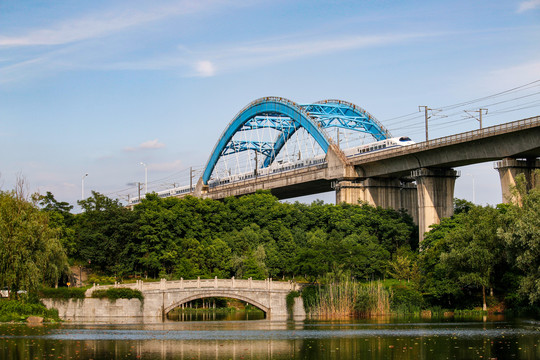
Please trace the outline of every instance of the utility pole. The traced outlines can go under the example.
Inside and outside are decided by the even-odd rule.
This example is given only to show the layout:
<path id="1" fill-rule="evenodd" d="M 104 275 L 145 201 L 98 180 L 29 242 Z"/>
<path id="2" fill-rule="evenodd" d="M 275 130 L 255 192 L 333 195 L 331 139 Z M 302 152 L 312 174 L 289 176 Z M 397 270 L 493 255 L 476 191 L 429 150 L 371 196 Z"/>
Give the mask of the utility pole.
<path id="1" fill-rule="evenodd" d="M 426 143 L 429 139 L 428 134 L 428 118 L 429 120 L 430 116 L 428 116 L 428 110 L 433 110 L 431 109 L 430 109 L 426 106 L 419 106 L 419 111 L 420 113 L 422 107 L 424 108 L 425 114 L 425 129 Z"/>
<path id="2" fill-rule="evenodd" d="M 425 128 L 426 142 L 429 141 L 428 130 L 428 119 L 432 118 L 431 117 L 437 115 L 433 112 L 439 112 L 443 110 L 437 109 L 433 109 L 429 108 L 426 106 L 419 106 L 419 112 L 421 112 L 421 108 L 424 108 L 425 120 Z M 436 116 L 447 117 L 444 115 L 438 115 Z M 431 111 L 431 115 L 428 114 L 429 111 Z"/>
<path id="3" fill-rule="evenodd" d="M 193 171 L 191 166 L 190 168 L 190 192 L 194 191 L 193 190 Z"/>
<path id="4" fill-rule="evenodd" d="M 138 190 L 138 199 L 140 203 L 141 200 L 141 183 L 139 182 L 137 182 Z"/>
<path id="5" fill-rule="evenodd" d="M 482 114 L 487 115 L 488 111 L 488 109 L 486 108 L 480 108 L 477 110 L 464 110 L 464 112 L 468 114 L 467 118 L 473 118 L 479 121 L 479 128 L 482 129 L 483 127 L 482 118 Z M 470 113 L 475 113 L 478 112 L 478 117 L 475 116 Z M 484 112 L 485 110 L 485 114 Z"/>

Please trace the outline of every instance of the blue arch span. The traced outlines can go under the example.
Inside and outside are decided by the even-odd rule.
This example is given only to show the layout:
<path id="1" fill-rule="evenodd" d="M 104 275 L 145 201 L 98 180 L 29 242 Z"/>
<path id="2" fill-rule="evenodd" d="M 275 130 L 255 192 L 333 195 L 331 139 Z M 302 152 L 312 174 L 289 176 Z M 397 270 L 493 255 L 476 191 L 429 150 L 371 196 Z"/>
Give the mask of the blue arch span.
<path id="1" fill-rule="evenodd" d="M 305 105 L 301 105 L 310 115 L 311 118 L 315 118 L 322 128 L 336 127 L 368 133 L 377 141 L 383 140 L 392 137 L 391 133 L 374 117 L 364 109 L 352 103 L 346 101 L 334 99 L 328 99 Z"/>
<path id="2" fill-rule="evenodd" d="M 377 120 L 369 113 L 365 110 L 349 102 L 333 99 L 319 101 L 312 104 L 299 105 L 308 112 L 310 118 L 316 121 L 319 127 L 324 128 L 334 127 L 363 132 L 368 133 L 377 141 L 383 140 L 391 137 L 390 132 Z M 274 144 L 273 150 L 270 151 L 264 162 L 264 167 L 270 166 L 285 144 L 296 132 L 297 128 L 290 128 L 280 133 Z"/>
<path id="3" fill-rule="evenodd" d="M 255 100 L 249 104 L 236 115 L 226 128 L 220 137 L 213 150 L 204 171 L 202 179 L 204 184 L 207 184 L 214 169 L 223 151 L 236 132 L 240 130 L 244 124 L 254 117 L 265 114 L 276 114 L 289 117 L 296 124 L 295 128 L 302 127 L 312 136 L 326 154 L 329 146 L 329 142 L 320 130 L 317 124 L 311 119 L 306 111 L 299 105 L 289 100 L 278 97 L 265 97 Z"/>

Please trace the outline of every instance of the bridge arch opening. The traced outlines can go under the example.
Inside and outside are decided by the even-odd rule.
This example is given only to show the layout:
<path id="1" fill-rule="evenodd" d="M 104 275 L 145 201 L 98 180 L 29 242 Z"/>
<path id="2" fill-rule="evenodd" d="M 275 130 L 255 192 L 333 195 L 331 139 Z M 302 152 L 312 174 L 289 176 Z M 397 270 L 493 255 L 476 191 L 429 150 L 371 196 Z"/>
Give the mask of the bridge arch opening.
<path id="1" fill-rule="evenodd" d="M 268 318 L 269 312 L 269 308 L 255 300 L 245 296 L 228 294 L 210 294 L 206 293 L 193 295 L 172 303 L 171 305 L 166 307 L 163 312 L 164 316 L 170 319 L 176 319 L 176 317 L 171 316 L 173 310 L 179 309 L 179 313 L 187 312 L 187 315 L 191 315 L 193 310 L 201 310 L 209 312 L 216 311 L 219 309 L 216 305 L 223 305 L 224 303 L 228 306 L 231 305 L 229 300 L 237 301 L 238 305 L 244 303 L 247 305 L 245 311 L 248 314 L 249 306 L 254 307 L 262 312 L 263 316 L 251 316 L 251 319 L 260 319 Z M 201 317 L 201 320 L 226 320 L 229 319 L 225 317 L 219 318 Z M 243 320 L 244 318 L 238 318 L 230 317 L 231 320 Z M 250 319 L 250 315 L 246 315 L 245 320 Z M 191 319 L 191 317 L 187 317 L 186 319 Z"/>

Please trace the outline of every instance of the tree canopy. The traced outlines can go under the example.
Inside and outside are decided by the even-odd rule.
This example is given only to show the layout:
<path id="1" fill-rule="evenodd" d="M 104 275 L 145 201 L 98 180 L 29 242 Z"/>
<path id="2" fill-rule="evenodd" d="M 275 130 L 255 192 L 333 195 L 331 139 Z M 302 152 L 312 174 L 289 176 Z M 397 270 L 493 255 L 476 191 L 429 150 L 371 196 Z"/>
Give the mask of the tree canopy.
<path id="1" fill-rule="evenodd" d="M 11 297 L 16 297 L 19 290 L 34 291 L 43 284 L 53 286 L 57 284 L 63 274 L 67 273 L 67 257 L 59 238 L 59 232 L 53 227 L 49 226 L 49 218 L 47 214 L 39 210 L 35 201 L 25 197 L 22 190 L 20 188 L 12 191 L 0 191 L 0 286 L 9 288 Z"/>

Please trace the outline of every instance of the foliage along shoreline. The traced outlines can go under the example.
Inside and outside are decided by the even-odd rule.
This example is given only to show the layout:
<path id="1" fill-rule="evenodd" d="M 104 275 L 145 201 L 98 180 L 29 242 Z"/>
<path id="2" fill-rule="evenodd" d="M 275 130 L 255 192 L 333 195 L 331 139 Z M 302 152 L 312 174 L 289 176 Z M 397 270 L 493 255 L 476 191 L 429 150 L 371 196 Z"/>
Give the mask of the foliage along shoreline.
<path id="1" fill-rule="evenodd" d="M 519 202 L 495 207 L 475 205 L 456 199 L 454 215 L 433 226 L 419 249 L 417 228 L 408 213 L 367 205 L 282 203 L 268 192 L 217 201 L 188 196 L 184 198 L 162 198 L 150 193 L 131 212 L 116 201 L 94 191 L 89 198 L 79 202 L 84 212 L 73 215 L 71 205 L 57 201 L 51 193 L 41 196 L 25 197 L 21 185 L 11 191 L 0 191 L 0 286 L 9 288 L 13 297 L 17 297 L 17 289 L 36 294 L 40 286 L 64 286 L 74 280 L 67 265 L 82 267 L 102 276 L 121 281 L 131 278 L 219 278 L 288 279 L 320 284 L 331 292 L 332 296 L 318 293 L 319 312 L 344 312 L 338 306 L 349 301 L 357 313 L 368 312 L 365 303 L 347 300 L 350 291 L 355 299 L 365 297 L 369 303 L 369 283 L 378 280 L 398 282 L 392 285 L 392 306 L 407 311 L 422 309 L 467 309 L 492 307 L 530 310 L 537 313 L 540 305 L 540 286 L 536 281 L 540 276 L 540 188 L 527 190 L 521 178 L 515 190 Z"/>

